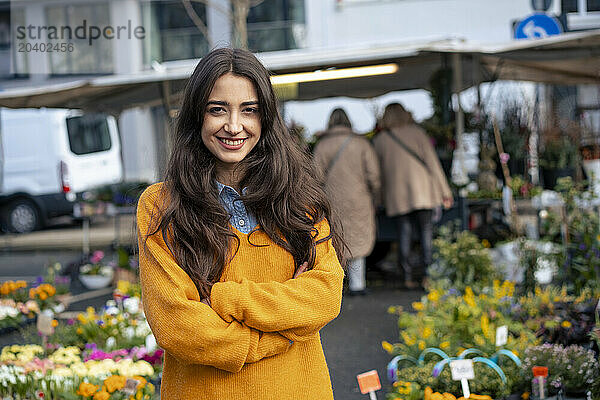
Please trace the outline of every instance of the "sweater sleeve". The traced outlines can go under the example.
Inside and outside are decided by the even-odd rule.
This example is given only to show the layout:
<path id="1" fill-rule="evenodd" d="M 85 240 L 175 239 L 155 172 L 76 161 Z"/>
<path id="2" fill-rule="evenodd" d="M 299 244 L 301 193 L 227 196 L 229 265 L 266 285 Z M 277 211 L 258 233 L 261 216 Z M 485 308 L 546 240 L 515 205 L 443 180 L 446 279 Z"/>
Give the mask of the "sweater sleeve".
<path id="1" fill-rule="evenodd" d="M 176 263 L 159 232 L 145 239 L 154 203 L 146 191 L 141 197 L 138 204 L 137 217 L 141 283 L 144 310 L 145 314 L 159 345 L 184 363 L 208 365 L 231 372 L 238 372 L 245 363 L 251 363 L 287 351 L 291 345 L 290 340 L 277 333 L 266 333 L 253 329 L 239 321 L 225 321 L 210 307 L 201 302 L 197 291 L 190 278 Z"/>
<path id="2" fill-rule="evenodd" d="M 216 283 L 211 289 L 211 306 L 223 319 L 229 322 L 239 321 L 263 332 L 278 332 L 293 341 L 302 341 L 311 337 L 339 314 L 342 295 L 342 285 L 344 276 L 331 239 L 316 245 L 316 259 L 314 268 L 301 274 L 299 277 L 282 282 L 273 282 L 257 283 L 243 278 L 240 282 L 230 281 Z M 329 225 L 325 220 L 316 225 L 319 232 L 317 239 L 329 235 Z"/>

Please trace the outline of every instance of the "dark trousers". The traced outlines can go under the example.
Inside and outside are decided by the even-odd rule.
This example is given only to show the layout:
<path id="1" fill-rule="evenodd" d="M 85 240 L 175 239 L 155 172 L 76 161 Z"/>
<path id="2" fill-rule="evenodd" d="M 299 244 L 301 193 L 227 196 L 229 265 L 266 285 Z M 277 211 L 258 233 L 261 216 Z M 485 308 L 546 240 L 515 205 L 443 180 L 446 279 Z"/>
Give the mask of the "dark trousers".
<path id="1" fill-rule="evenodd" d="M 407 214 L 403 214 L 395 217 L 396 226 L 399 240 L 398 245 L 398 263 L 400 271 L 404 273 L 404 279 L 415 281 L 420 280 L 426 275 L 426 268 L 432 263 L 432 247 L 433 225 L 432 218 L 433 210 L 429 209 L 416 210 Z M 418 232 L 422 251 L 422 262 L 416 263 L 410 260 L 410 253 L 414 226 Z"/>

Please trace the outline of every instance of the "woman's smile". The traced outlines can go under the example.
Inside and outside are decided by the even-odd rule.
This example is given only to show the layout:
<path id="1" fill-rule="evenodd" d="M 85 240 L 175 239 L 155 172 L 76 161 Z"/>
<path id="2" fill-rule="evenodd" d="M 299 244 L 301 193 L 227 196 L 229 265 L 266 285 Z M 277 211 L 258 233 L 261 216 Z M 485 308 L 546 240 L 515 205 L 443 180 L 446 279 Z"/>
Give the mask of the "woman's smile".
<path id="1" fill-rule="evenodd" d="M 243 145 L 247 139 L 248 138 L 237 138 L 233 139 L 225 138 L 218 137 L 218 139 L 225 148 L 229 150 L 239 150 Z"/>

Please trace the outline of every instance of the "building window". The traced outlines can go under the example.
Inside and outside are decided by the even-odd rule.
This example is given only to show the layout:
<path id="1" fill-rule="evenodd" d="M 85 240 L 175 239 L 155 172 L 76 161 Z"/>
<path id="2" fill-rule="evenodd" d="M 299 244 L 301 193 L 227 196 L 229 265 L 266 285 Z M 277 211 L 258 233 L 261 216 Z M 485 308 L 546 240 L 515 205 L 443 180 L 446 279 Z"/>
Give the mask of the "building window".
<path id="1" fill-rule="evenodd" d="M 73 52 L 49 52 L 50 68 L 51 73 L 55 75 L 70 74 L 104 74 L 111 73 L 113 69 L 113 52 L 111 40 L 104 39 L 94 40 L 90 46 L 88 38 L 78 39 L 72 32 L 70 39 L 67 29 L 61 31 L 59 38 L 47 41 L 54 44 L 73 43 Z M 55 26 L 59 28 L 70 27 L 73 32 L 79 27 L 84 26 L 89 27 L 93 25 L 102 28 L 110 26 L 109 9 L 107 3 L 77 4 L 55 6 L 47 6 L 46 11 L 46 22 L 48 26 Z"/>
<path id="2" fill-rule="evenodd" d="M 563 14 L 570 13 L 579 13 L 596 12 L 600 11 L 600 0 L 562 0 L 561 6 L 561 10 Z"/>
<path id="3" fill-rule="evenodd" d="M 600 0 L 587 0 L 587 11 L 590 12 L 595 12 L 600 11 Z"/>
<path id="4" fill-rule="evenodd" d="M 305 27 L 304 0 L 266 0 L 256 6 L 251 8 L 248 17 L 248 45 L 251 50 L 257 52 L 284 50 L 304 47 L 305 43 Z"/>
<path id="5" fill-rule="evenodd" d="M 24 15 L 24 10 L 20 8 L 11 8 L 9 2 L 4 3 L 0 3 L 0 78 L 22 78 L 28 76 L 28 65 L 27 52 L 18 52 L 18 43 L 13 36 L 14 34 L 14 27 L 24 25 L 25 20 Z"/>
<path id="6" fill-rule="evenodd" d="M 561 8 L 562 14 L 579 12 L 578 11 L 578 0 L 562 0 Z"/>
<path id="7" fill-rule="evenodd" d="M 192 18 L 180 0 L 166 0 L 162 1 L 152 1 L 143 3 L 142 9 L 143 13 L 144 26 L 149 28 L 150 36 L 146 42 L 145 53 L 146 64 L 156 61 L 160 62 L 184 59 L 193 59 L 201 57 L 208 52 L 208 43 L 205 36 L 195 24 Z M 204 4 L 194 1 L 190 3 L 197 17 L 199 17 L 206 27 L 206 8 Z"/>

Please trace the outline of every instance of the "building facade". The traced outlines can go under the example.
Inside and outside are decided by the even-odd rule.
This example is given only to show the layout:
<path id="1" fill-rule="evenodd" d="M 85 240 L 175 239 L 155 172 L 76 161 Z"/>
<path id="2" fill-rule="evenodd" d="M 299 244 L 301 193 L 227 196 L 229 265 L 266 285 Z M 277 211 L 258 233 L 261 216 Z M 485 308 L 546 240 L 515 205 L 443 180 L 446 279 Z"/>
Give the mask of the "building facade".
<path id="1" fill-rule="evenodd" d="M 194 1 L 178 0 L 107 0 L 101 1 L 77 0 L 15 0 L 0 4 L 0 90 L 17 87 L 56 84 L 92 76 L 112 74 L 129 74 L 166 65 L 171 61 L 199 58 L 212 48 L 233 43 L 232 5 L 229 0 Z M 514 23 L 532 13 L 535 7 L 547 9 L 548 13 L 558 16 L 567 30 L 600 28 L 600 0 L 275 0 L 265 0 L 249 10 L 247 27 L 249 48 L 255 52 L 281 51 L 299 48 L 316 49 L 361 46 L 378 43 L 418 40 L 432 40 L 453 37 L 475 42 L 504 42 L 512 40 Z M 126 110 L 119 117 L 126 180 L 153 180 L 161 179 L 165 163 L 164 137 L 168 123 L 161 107 Z M 286 109 L 287 117 L 308 125 L 320 122 L 334 105 L 347 104 L 355 119 L 374 119 L 373 115 L 360 116 L 369 108 L 361 102 L 334 98 L 311 108 L 311 104 L 291 104 Z M 583 88 L 577 92 L 578 102 L 586 106 L 594 121 L 593 110 L 598 104 L 597 88 Z M 83 25 L 87 36 L 73 33 L 65 40 L 69 28 L 74 30 Z M 60 46 L 73 43 L 73 51 L 61 51 Z M 50 46 L 59 45 L 58 51 L 40 51 Z M 417 93 L 416 102 L 427 96 Z M 95 39 L 96 27 L 102 35 Z M 57 34 L 50 34 L 53 27 Z"/>

